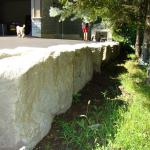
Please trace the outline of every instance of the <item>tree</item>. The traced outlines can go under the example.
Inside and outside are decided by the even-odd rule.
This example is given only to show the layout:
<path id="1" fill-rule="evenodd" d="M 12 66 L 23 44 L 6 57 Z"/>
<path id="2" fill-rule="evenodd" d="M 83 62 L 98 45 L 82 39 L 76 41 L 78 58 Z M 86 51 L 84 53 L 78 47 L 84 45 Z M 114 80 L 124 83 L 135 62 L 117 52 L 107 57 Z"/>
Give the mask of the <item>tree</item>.
<path id="1" fill-rule="evenodd" d="M 142 56 L 143 54 L 142 58 L 144 62 L 148 62 L 150 58 L 150 2 L 149 2 L 146 16 L 146 25 L 144 33 L 143 47 Z"/>
<path id="2" fill-rule="evenodd" d="M 126 41 L 127 42 L 131 42 L 133 45 L 133 40 L 135 43 L 135 53 L 138 58 L 142 57 L 142 61 L 148 63 L 149 63 L 148 73 L 149 83 L 150 81 L 150 0 L 98 0 L 59 0 L 60 3 L 62 8 L 61 13 L 59 10 L 60 20 L 64 20 L 65 18 L 70 17 L 71 17 L 73 21 L 75 19 L 80 18 L 87 21 L 95 21 L 97 17 L 100 17 L 111 22 L 111 25 L 116 33 L 118 33 L 123 36 Z"/>
<path id="3" fill-rule="evenodd" d="M 80 18 L 84 20 L 92 21 L 96 20 L 97 17 L 100 17 L 104 19 L 102 20 L 108 20 L 114 28 L 115 29 L 120 29 L 134 24 L 136 25 L 137 14 L 139 5 L 139 1 L 137 5 L 137 0 L 96 0 L 59 0 L 62 6 L 62 10 L 60 20 L 64 20 L 64 18 L 69 17 L 71 17 L 73 21 L 73 19 Z M 128 31 L 124 32 L 127 33 Z M 126 36 L 125 34 L 124 37 Z"/>
<path id="4" fill-rule="evenodd" d="M 141 57 L 142 50 L 143 36 L 143 32 L 145 27 L 146 17 L 148 5 L 148 0 L 140 0 L 137 6 L 138 10 L 136 16 L 137 14 L 136 19 L 137 24 L 136 27 L 136 38 L 135 49 L 135 53 L 138 58 Z"/>
<path id="5" fill-rule="evenodd" d="M 135 41 L 135 53 L 137 57 L 141 57 L 141 48 L 143 40 L 143 33 L 145 26 L 146 17 L 148 2 L 150 0 L 98 0 L 59 0 L 60 4 L 61 4 L 62 8 L 60 15 L 60 20 L 64 20 L 67 16 L 72 18 L 72 20 L 79 18 L 84 19 L 82 20 L 92 21 L 96 20 L 97 16 L 103 18 L 103 20 L 107 20 L 112 23 L 111 24 L 111 25 L 116 32 L 122 34 L 124 38 L 127 41 Z M 136 28 L 136 33 L 133 33 L 134 32 Z M 137 36 L 132 36 L 135 35 Z"/>
<path id="6" fill-rule="evenodd" d="M 147 70 L 148 74 L 148 80 L 147 80 L 149 84 L 150 82 L 150 1 L 148 1 L 147 9 L 146 18 L 146 25 L 144 33 L 143 47 L 142 54 L 142 58 L 143 62 L 149 63 L 149 66 Z"/>

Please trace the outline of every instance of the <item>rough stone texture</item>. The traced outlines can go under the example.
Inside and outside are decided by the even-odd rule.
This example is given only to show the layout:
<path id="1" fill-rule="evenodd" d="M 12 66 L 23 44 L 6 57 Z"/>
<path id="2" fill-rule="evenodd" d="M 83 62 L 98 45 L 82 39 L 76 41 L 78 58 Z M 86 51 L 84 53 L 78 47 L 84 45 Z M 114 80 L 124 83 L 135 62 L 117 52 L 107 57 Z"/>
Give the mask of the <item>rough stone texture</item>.
<path id="1" fill-rule="evenodd" d="M 100 48 L 96 48 L 92 49 L 92 53 L 94 53 L 92 55 L 93 59 L 93 63 L 94 71 L 98 73 L 102 72 L 101 71 L 101 66 L 103 57 L 104 47 L 98 47 Z"/>
<path id="2" fill-rule="evenodd" d="M 74 55 L 73 68 L 73 88 L 74 94 L 76 93 L 85 86 L 86 83 L 92 78 L 93 72 L 93 65 L 92 56 L 92 52 L 91 50 L 87 48 L 82 48 L 84 49 L 79 49 L 75 51 Z"/>
<path id="3" fill-rule="evenodd" d="M 112 49 L 109 53 L 109 59 L 118 55 L 118 50 L 113 49 L 117 43 L 104 43 L 103 45 L 98 43 L 92 43 L 88 44 L 64 45 L 53 46 L 46 48 L 20 48 L 12 50 L 0 50 L 0 150 L 16 150 L 23 146 L 25 146 L 27 149 L 32 148 L 46 135 L 51 127 L 52 121 L 55 115 L 65 112 L 71 105 L 72 101 L 72 95 L 82 89 L 85 85 L 92 77 L 94 71 L 100 72 L 100 67 L 102 62 L 104 46 L 111 45 Z M 106 47 L 106 54 L 108 49 Z"/>
<path id="4" fill-rule="evenodd" d="M 108 63 L 109 61 L 116 58 L 117 55 L 118 57 L 119 53 L 119 46 L 113 45 L 115 46 L 105 46 L 103 52 L 103 56 L 102 60 L 104 64 Z"/>

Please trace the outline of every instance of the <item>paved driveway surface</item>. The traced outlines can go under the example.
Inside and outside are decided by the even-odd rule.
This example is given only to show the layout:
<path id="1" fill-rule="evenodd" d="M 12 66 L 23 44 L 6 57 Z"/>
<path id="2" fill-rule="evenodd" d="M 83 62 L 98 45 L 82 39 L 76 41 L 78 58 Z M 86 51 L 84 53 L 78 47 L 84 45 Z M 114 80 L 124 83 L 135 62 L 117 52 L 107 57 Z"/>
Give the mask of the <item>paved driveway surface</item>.
<path id="1" fill-rule="evenodd" d="M 73 44 L 84 43 L 84 41 L 78 40 L 73 40 L 57 39 L 50 39 L 38 38 L 28 37 L 22 38 L 18 38 L 14 36 L 10 36 L 8 37 L 0 37 L 0 49 L 13 49 L 19 47 L 39 47 L 44 48 L 55 45 L 64 44 Z"/>

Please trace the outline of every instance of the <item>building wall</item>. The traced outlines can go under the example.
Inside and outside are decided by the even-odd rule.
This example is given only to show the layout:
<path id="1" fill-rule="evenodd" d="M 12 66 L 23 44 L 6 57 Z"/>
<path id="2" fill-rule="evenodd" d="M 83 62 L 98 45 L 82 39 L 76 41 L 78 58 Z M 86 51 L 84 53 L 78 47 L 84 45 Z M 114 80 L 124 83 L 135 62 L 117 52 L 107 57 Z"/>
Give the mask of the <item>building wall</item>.
<path id="1" fill-rule="evenodd" d="M 42 36 L 45 37 L 51 37 L 58 38 L 60 30 L 60 23 L 58 22 L 58 18 L 50 18 L 49 15 L 49 10 L 51 5 L 52 5 L 51 1 L 47 0 L 42 0 L 41 4 L 42 6 L 41 10 L 42 20 L 41 18 L 42 25 L 42 29 L 41 33 L 42 31 Z"/>
<path id="2" fill-rule="evenodd" d="M 39 37 L 41 37 L 41 0 L 31 0 L 31 14 L 32 28 L 32 36 Z"/>
<path id="3" fill-rule="evenodd" d="M 81 29 L 80 25 L 82 23 L 78 20 L 79 21 L 70 21 L 69 19 L 63 22 L 59 22 L 59 17 L 53 18 L 49 16 L 49 12 L 50 6 L 54 6 L 54 5 L 51 1 L 47 0 L 42 0 L 41 3 L 41 17 L 42 15 L 41 22 L 41 31 L 42 37 L 60 38 L 79 39 L 80 39 L 81 35 Z M 55 6 L 56 4 L 58 2 L 55 2 Z"/>
<path id="4" fill-rule="evenodd" d="M 1 14 L 0 17 L 2 19 L 0 19 L 2 23 L 5 23 L 16 22 L 20 24 L 21 24 L 25 23 L 25 19 L 26 15 L 30 15 L 30 9 L 31 11 L 30 5 L 31 7 L 30 0 L 12 0 L 14 1 L 8 0 L 4 0 L 6 1 L 1 2 L 0 9 Z"/>
<path id="5" fill-rule="evenodd" d="M 2 13 L 3 3 L 4 2 L 0 1 L 0 23 L 2 23 L 2 19 L 3 17 Z"/>
<path id="6" fill-rule="evenodd" d="M 31 30 L 31 0 L 0 0 L 0 35 L 16 35 L 16 25 L 21 25 L 26 24 L 26 34 L 29 34 Z"/>
<path id="7" fill-rule="evenodd" d="M 32 20 L 32 34 L 30 35 L 37 37 L 59 38 L 76 39 L 80 39 L 81 35 L 81 23 L 78 19 L 78 21 L 70 21 L 68 18 L 67 20 L 63 22 L 59 22 L 59 18 L 52 18 L 49 16 L 49 12 L 50 6 L 57 6 L 57 0 L 52 3 L 52 1 L 48 0 L 6 0 L 4 1 L 0 0 L 0 24 L 6 24 L 6 30 L 13 22 L 13 32 L 10 32 L 8 28 L 6 35 L 7 34 L 16 34 L 15 27 L 18 24 L 23 25 L 21 24 L 26 24 L 26 19 L 28 16 L 28 30 L 26 34 L 30 34 L 31 21 Z M 31 15 L 31 19 L 30 21 L 30 17 Z"/>

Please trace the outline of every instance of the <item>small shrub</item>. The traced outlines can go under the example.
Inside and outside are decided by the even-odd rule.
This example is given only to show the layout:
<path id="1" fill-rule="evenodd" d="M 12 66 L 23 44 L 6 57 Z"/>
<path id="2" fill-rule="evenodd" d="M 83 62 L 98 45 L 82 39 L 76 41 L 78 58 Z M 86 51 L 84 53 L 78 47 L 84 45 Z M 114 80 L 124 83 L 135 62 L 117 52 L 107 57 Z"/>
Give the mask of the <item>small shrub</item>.
<path id="1" fill-rule="evenodd" d="M 80 101 L 81 94 L 79 93 L 77 93 L 73 95 L 73 103 L 79 103 Z"/>

